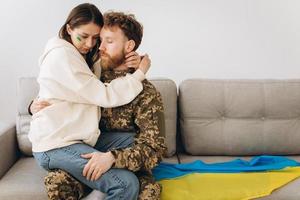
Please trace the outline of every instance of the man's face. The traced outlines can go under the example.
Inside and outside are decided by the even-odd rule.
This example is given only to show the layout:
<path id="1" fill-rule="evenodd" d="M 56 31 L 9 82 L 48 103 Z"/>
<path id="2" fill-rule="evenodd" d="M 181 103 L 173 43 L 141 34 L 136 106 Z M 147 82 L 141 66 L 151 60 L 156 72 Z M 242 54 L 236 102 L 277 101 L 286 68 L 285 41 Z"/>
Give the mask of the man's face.
<path id="1" fill-rule="evenodd" d="M 125 60 L 125 56 L 126 52 L 125 49 L 126 43 L 128 40 L 121 29 L 117 26 L 113 27 L 108 27 L 104 26 L 101 30 L 100 34 L 101 44 L 99 48 L 100 51 L 101 63 L 102 68 L 107 69 L 113 69 L 121 65 Z"/>

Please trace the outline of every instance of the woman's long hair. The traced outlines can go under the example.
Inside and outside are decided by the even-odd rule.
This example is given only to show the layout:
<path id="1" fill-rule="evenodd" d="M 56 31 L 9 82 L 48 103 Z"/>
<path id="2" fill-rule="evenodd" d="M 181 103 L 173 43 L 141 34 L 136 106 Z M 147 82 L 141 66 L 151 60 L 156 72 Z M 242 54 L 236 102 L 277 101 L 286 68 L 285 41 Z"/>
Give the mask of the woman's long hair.
<path id="1" fill-rule="evenodd" d="M 59 31 L 59 38 L 64 39 L 69 42 L 72 43 L 70 36 L 67 31 L 67 24 L 69 25 L 71 29 L 73 29 L 79 26 L 84 25 L 91 23 L 93 23 L 101 27 L 102 27 L 104 23 L 103 20 L 103 15 L 95 5 L 87 3 L 84 3 L 79 5 L 72 9 L 66 21 Z M 93 67 L 94 63 L 98 60 L 99 56 L 99 50 L 98 50 L 100 43 L 100 39 L 93 48 L 86 55 L 86 61 L 90 69 L 93 71 Z"/>

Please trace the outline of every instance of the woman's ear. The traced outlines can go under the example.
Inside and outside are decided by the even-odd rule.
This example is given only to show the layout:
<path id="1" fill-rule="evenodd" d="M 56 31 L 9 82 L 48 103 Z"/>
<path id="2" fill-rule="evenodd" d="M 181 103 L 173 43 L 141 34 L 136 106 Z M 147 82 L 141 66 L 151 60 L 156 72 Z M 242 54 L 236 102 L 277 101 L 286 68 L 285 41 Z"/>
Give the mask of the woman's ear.
<path id="1" fill-rule="evenodd" d="M 69 24 L 67 24 L 66 27 L 67 32 L 70 36 L 72 32 L 72 30 Z"/>
<path id="2" fill-rule="evenodd" d="M 125 51 L 126 49 L 126 53 L 128 53 L 132 51 L 133 51 L 133 50 L 135 46 L 135 44 L 134 40 L 129 40 L 126 42 Z"/>

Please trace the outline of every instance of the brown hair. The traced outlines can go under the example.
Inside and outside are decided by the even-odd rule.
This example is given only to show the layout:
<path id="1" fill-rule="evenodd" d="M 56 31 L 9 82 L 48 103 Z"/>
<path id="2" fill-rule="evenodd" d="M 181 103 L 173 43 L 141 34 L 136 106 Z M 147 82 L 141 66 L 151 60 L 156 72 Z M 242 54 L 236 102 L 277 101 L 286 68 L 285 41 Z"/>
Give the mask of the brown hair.
<path id="1" fill-rule="evenodd" d="M 104 15 L 104 26 L 112 27 L 114 26 L 118 26 L 129 40 L 134 40 L 135 44 L 134 51 L 138 48 L 142 40 L 143 34 L 143 26 L 136 20 L 134 15 L 132 14 L 126 14 L 122 12 L 117 12 L 109 11 L 111 12 L 106 12 Z"/>
<path id="2" fill-rule="evenodd" d="M 84 25 L 91 23 L 93 23 L 101 27 L 102 27 L 104 23 L 102 14 L 96 6 L 92 4 L 86 3 L 84 3 L 79 5 L 72 9 L 70 13 L 65 22 L 61 28 L 59 32 L 59 37 L 71 43 L 72 43 L 70 36 L 67 31 L 67 24 L 69 25 L 71 29 L 75 28 L 79 26 Z M 99 40 L 96 45 L 92 49 L 89 53 L 86 54 L 86 61 L 89 67 L 89 68 L 93 70 L 93 65 L 99 57 L 99 53 L 98 50 L 100 42 Z"/>

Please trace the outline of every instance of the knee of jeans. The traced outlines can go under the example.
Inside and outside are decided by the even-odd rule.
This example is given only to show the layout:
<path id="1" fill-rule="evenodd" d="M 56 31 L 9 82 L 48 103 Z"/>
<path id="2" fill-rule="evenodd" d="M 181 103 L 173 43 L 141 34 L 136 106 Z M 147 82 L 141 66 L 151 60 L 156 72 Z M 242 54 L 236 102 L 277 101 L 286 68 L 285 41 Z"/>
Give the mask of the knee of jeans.
<path id="1" fill-rule="evenodd" d="M 124 178 L 123 180 L 125 181 L 126 188 L 125 188 L 127 192 L 131 194 L 136 194 L 133 196 L 137 196 L 139 192 L 139 181 L 137 177 L 134 173 L 128 171 L 128 172 Z"/>
<path id="2" fill-rule="evenodd" d="M 121 170 L 114 171 L 113 175 L 112 176 L 113 183 L 116 188 L 122 188 L 122 190 L 135 193 L 137 191 L 139 191 L 139 181 L 137 177 L 133 172 L 126 170 L 121 169 Z M 111 173 L 111 171 L 108 172 Z"/>

